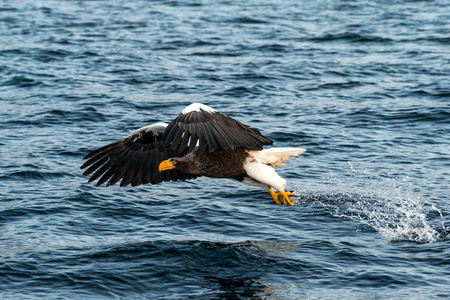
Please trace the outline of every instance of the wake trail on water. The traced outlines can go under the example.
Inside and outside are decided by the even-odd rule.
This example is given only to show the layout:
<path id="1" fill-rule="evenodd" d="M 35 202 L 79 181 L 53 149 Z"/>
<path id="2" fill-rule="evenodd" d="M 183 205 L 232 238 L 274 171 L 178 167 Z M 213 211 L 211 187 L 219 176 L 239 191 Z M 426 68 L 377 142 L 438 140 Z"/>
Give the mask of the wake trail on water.
<path id="1" fill-rule="evenodd" d="M 296 193 L 313 205 L 318 204 L 330 212 L 332 216 L 347 218 L 357 221 L 380 233 L 390 241 L 406 241 L 418 243 L 431 243 L 445 240 L 450 237 L 450 228 L 445 226 L 445 219 L 441 210 L 432 202 L 419 196 L 414 192 L 414 188 L 408 177 L 400 178 L 387 174 L 377 175 L 369 174 L 368 170 L 355 170 L 349 161 L 349 171 L 344 175 L 339 175 L 322 178 L 318 187 L 296 188 Z"/>

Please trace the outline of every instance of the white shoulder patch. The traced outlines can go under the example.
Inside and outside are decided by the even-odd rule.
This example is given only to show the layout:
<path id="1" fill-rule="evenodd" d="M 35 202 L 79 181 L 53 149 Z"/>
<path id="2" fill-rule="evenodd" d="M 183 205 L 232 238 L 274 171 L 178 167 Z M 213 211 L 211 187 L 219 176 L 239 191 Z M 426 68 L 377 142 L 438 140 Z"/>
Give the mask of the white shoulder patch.
<path id="1" fill-rule="evenodd" d="M 274 148 L 264 149 L 259 151 L 247 150 L 247 153 L 256 160 L 268 165 L 275 167 L 283 166 L 285 162 L 291 159 L 292 156 L 297 156 L 305 152 L 307 149 L 299 148 L 278 148 L 272 147 Z"/>
<path id="2" fill-rule="evenodd" d="M 160 133 L 163 133 L 168 124 L 163 122 L 159 122 L 148 126 L 146 126 L 131 132 L 130 135 L 136 135 L 140 133 L 147 132 L 152 132 L 154 136 Z"/>
<path id="3" fill-rule="evenodd" d="M 200 112 L 200 109 L 213 113 L 213 112 L 217 112 L 217 111 L 210 107 L 206 105 L 199 103 L 195 103 L 191 104 L 182 110 L 182 114 L 187 114 L 187 113 L 195 111 Z"/>

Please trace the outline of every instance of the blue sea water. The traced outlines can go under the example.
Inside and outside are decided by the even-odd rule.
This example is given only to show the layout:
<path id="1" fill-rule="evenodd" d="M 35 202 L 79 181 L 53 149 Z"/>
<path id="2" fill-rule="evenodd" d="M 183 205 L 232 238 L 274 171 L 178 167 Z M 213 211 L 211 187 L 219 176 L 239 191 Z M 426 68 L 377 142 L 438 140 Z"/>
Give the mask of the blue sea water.
<path id="1" fill-rule="evenodd" d="M 450 297 L 450 185 L 450 6 L 448 1 L 349 1 L 330 0 L 308 1 L 0 1 L 0 299 L 327 299 L 426 299 Z M 288 180 L 288 187 L 300 196 L 293 207 L 277 206 L 267 192 L 232 181 L 203 178 L 186 182 L 135 187 L 96 187 L 81 175 L 82 157 L 94 149 L 127 136 L 128 132 L 157 121 L 169 122 L 189 103 L 202 102 L 262 131 L 280 147 L 303 147 L 309 150 L 277 172 Z"/>

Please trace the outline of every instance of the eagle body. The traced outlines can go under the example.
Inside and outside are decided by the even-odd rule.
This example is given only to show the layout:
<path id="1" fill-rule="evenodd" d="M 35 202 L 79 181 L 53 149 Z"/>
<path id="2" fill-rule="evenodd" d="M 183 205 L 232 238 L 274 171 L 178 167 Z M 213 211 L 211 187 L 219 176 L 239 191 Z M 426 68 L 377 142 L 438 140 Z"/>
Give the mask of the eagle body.
<path id="1" fill-rule="evenodd" d="M 85 170 L 83 175 L 91 175 L 89 182 L 97 180 L 97 185 L 105 184 L 113 185 L 120 181 L 120 186 L 148 184 L 156 184 L 166 181 L 173 181 L 194 179 L 201 176 L 217 178 L 228 178 L 238 180 L 244 183 L 269 190 L 274 201 L 278 204 L 294 205 L 290 197 L 296 194 L 284 191 L 286 181 L 277 174 L 274 168 L 282 165 L 293 156 L 299 155 L 307 150 L 300 148 L 275 148 L 263 149 L 263 146 L 273 145 L 273 141 L 263 135 L 258 131 L 203 104 L 195 103 L 185 108 L 180 115 L 168 124 L 162 122 L 150 125 L 131 132 L 128 137 L 95 150 L 84 157 L 87 161 L 80 167 Z"/>
<path id="2" fill-rule="evenodd" d="M 194 174 L 198 176 L 205 176 L 215 178 L 238 178 L 245 175 L 244 163 L 248 159 L 249 155 L 244 148 L 237 148 L 235 149 L 217 149 L 212 152 L 204 152 L 198 153 L 194 152 L 190 153 L 183 157 L 177 159 L 178 165 L 177 163 L 176 170 Z"/>

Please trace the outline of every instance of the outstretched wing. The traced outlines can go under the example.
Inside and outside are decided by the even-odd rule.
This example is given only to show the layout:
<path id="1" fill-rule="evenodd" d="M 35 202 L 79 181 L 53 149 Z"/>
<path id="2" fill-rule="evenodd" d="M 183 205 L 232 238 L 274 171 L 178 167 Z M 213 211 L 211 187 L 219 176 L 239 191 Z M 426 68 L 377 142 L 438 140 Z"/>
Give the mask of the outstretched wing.
<path id="1" fill-rule="evenodd" d="M 173 170 L 163 172 L 159 172 L 158 167 L 161 161 L 174 157 L 182 156 L 186 153 L 179 153 L 172 149 L 162 147 L 163 143 L 162 138 L 164 129 L 168 126 L 164 123 L 157 123 L 152 125 L 139 129 L 131 133 L 128 137 L 116 142 L 97 149 L 84 157 L 87 161 L 81 166 L 81 170 L 87 168 L 83 174 L 86 176 L 94 173 L 89 180 L 89 183 L 98 179 L 97 186 L 98 186 L 108 181 L 108 185 L 113 185 L 122 179 L 120 186 L 125 186 L 129 184 L 136 186 L 149 183 L 156 184 L 165 181 L 172 181 L 192 179 L 198 177 L 192 174 L 177 172 Z"/>
<path id="2" fill-rule="evenodd" d="M 262 135 L 259 131 L 237 121 L 203 104 L 194 103 L 185 108 L 180 115 L 167 126 L 162 137 L 163 142 L 163 147 L 168 147 L 178 153 L 191 152 L 197 147 L 197 153 L 205 151 L 213 152 L 216 149 L 232 149 L 240 147 L 250 150 L 261 150 L 264 145 L 272 145 L 273 141 Z"/>

